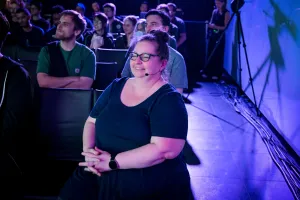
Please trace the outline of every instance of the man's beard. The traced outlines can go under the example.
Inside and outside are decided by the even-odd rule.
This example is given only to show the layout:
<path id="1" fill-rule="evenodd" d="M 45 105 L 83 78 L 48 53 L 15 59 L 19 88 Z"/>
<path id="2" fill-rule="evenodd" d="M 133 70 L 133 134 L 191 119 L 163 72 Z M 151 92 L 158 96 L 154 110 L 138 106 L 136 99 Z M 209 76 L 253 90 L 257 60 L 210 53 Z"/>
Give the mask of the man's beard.
<path id="1" fill-rule="evenodd" d="M 72 35 L 68 36 L 61 35 L 57 34 L 53 35 L 53 37 L 59 40 L 64 41 L 68 41 L 72 40 L 75 36 L 74 32 Z"/>

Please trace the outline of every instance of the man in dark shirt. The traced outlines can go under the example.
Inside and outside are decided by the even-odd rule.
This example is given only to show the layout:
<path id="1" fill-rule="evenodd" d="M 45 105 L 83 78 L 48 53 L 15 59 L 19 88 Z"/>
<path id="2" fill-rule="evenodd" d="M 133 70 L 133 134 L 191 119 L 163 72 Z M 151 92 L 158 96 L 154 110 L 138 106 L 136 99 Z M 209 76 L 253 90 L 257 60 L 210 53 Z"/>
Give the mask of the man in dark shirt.
<path id="1" fill-rule="evenodd" d="M 108 19 L 109 25 L 109 31 L 107 32 L 114 33 L 124 33 L 123 26 L 123 22 L 122 22 L 115 17 L 116 15 L 116 6 L 112 3 L 107 3 L 103 5 L 103 8 L 104 12 Z"/>
<path id="2" fill-rule="evenodd" d="M 1 49 L 9 30 L 9 23 L 2 13 L 0 11 L 0 89 L 0 161 L 1 159 L 0 172 L 1 196 L 6 199 L 21 199 L 20 188 L 21 184 L 22 170 L 21 158 L 26 158 L 27 162 L 29 162 L 27 149 L 30 144 L 23 139 L 29 138 L 30 130 L 28 129 L 30 122 L 32 110 L 33 109 L 31 85 L 30 78 L 27 71 L 19 64 L 7 57 L 1 54 Z"/>
<path id="3" fill-rule="evenodd" d="M 177 7 L 176 6 L 174 3 L 170 3 L 166 4 L 168 5 L 171 22 L 175 24 L 178 28 L 179 33 L 179 37 L 177 39 L 177 47 L 179 47 L 185 42 L 187 38 L 185 25 L 184 21 L 180 18 L 175 16 L 176 14 Z"/>
<path id="4" fill-rule="evenodd" d="M 87 26 L 87 30 L 93 30 L 93 24 L 91 20 L 85 16 L 85 11 L 86 9 L 83 3 L 77 3 L 76 7 L 76 11 L 81 14 L 82 17 L 86 20 Z"/>
<path id="5" fill-rule="evenodd" d="M 47 32 L 50 27 L 50 23 L 46 20 L 41 17 L 42 5 L 42 3 L 41 2 L 33 1 L 30 4 L 30 9 L 32 18 L 31 19 L 31 23 L 36 26 L 41 28 L 45 31 L 43 32 Z"/>
<path id="6" fill-rule="evenodd" d="M 23 8 L 19 8 L 16 13 L 18 21 L 20 28 L 18 28 L 13 34 L 13 38 L 18 42 L 16 43 L 24 47 L 34 47 L 43 46 L 44 43 L 43 40 L 44 31 L 40 28 L 31 24 L 30 19 L 31 18 L 30 14 L 28 10 Z"/>

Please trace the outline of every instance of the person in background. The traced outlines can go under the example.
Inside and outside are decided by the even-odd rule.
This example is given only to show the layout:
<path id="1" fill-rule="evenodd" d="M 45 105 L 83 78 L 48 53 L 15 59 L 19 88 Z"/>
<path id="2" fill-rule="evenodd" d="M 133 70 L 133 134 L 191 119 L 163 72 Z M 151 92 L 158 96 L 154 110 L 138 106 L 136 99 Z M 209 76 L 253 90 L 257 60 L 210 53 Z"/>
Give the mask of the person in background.
<path id="1" fill-rule="evenodd" d="M 17 43 L 18 44 L 24 47 L 40 47 L 44 45 L 44 32 L 41 28 L 31 24 L 31 16 L 28 10 L 24 8 L 19 8 L 16 13 L 17 19 L 20 26 L 15 32 L 12 32 L 12 36 Z"/>
<path id="2" fill-rule="evenodd" d="M 215 3 L 216 7 L 213 11 L 212 15 L 211 20 L 208 26 L 208 46 L 207 53 L 208 57 L 210 56 L 215 47 L 217 42 L 225 29 L 230 19 L 230 14 L 228 10 L 226 9 L 227 1 L 228 0 L 216 0 Z M 217 80 L 221 77 L 223 70 L 224 55 L 225 43 L 225 38 L 227 37 L 222 37 L 222 38 L 209 63 L 207 63 L 206 67 L 203 71 L 202 77 L 204 78 L 208 78 L 209 77 L 213 80 Z"/>
<path id="3" fill-rule="evenodd" d="M 82 17 L 86 20 L 87 26 L 87 30 L 93 30 L 93 25 L 92 21 L 85 16 L 85 11 L 86 9 L 83 3 L 77 3 L 76 8 L 75 10 L 82 15 Z"/>
<path id="4" fill-rule="evenodd" d="M 137 23 L 134 30 L 134 37 L 139 37 L 145 34 L 146 32 L 146 19 L 139 19 L 137 22 Z"/>
<path id="5" fill-rule="evenodd" d="M 112 3 L 107 3 L 103 5 L 103 8 L 104 12 L 108 19 L 109 27 L 109 32 L 113 34 L 117 34 L 124 33 L 123 27 L 123 23 L 118 19 L 114 16 L 116 16 L 116 6 Z"/>
<path id="6" fill-rule="evenodd" d="M 177 26 L 171 22 L 170 23 L 169 30 L 169 34 L 175 38 L 175 39 L 177 43 L 177 39 L 179 38 L 179 31 Z M 169 10 L 169 9 L 167 5 L 168 4 L 159 4 L 156 9 L 159 10 L 163 11 L 164 12 L 170 17 Z"/>
<path id="7" fill-rule="evenodd" d="M 188 88 L 188 81 L 185 61 L 182 55 L 174 49 L 169 45 L 169 53 L 170 57 L 167 64 L 166 69 L 166 76 L 170 84 L 171 84 L 176 88 L 178 92 L 183 93 L 183 89 Z M 149 33 L 152 31 L 157 30 L 168 32 L 169 25 L 170 23 L 170 19 L 166 13 L 165 12 L 153 9 L 148 12 L 146 16 L 146 21 L 147 25 L 146 28 L 146 32 Z M 130 65 L 130 58 L 128 58 L 124 66 L 123 70 L 121 74 L 122 77 L 132 77 L 134 76 L 131 70 Z"/>
<path id="8" fill-rule="evenodd" d="M 147 1 L 143 1 L 140 6 L 140 12 L 148 12 L 149 8 L 148 6 L 148 2 Z"/>
<path id="9" fill-rule="evenodd" d="M 95 0 L 92 4 L 92 10 L 93 10 L 92 14 L 92 18 L 96 15 L 100 13 L 101 13 L 100 8 L 100 6 L 98 2 L 96 1 Z"/>
<path id="10" fill-rule="evenodd" d="M 96 61 L 94 52 L 84 45 L 78 43 L 76 40 L 84 31 L 86 27 L 86 22 L 81 14 L 73 10 L 66 10 L 61 13 L 60 23 L 58 24 L 55 37 L 60 40 L 51 43 L 41 49 L 38 59 L 37 74 L 37 80 L 40 87 L 47 88 L 65 88 L 86 89 L 90 89 L 95 77 Z"/>
<path id="11" fill-rule="evenodd" d="M 178 48 L 185 42 L 187 38 L 185 24 L 183 20 L 181 18 L 177 17 L 176 18 L 176 14 L 177 6 L 173 3 L 168 3 L 167 5 L 169 9 L 169 15 L 172 23 L 175 24 L 178 28 L 177 49 Z"/>
<path id="12" fill-rule="evenodd" d="M 28 146 L 30 146 L 28 140 L 32 131 L 30 128 L 30 120 L 34 118 L 31 115 L 33 108 L 33 103 L 31 79 L 30 78 L 27 71 L 22 67 L 22 65 L 7 57 L 1 53 L 2 46 L 9 31 L 9 23 L 5 16 L 0 11 L 0 90 L 0 158 L 1 162 L 0 169 L 1 195 L 4 199 L 9 199 L 13 200 L 18 199 L 24 199 L 21 192 L 22 186 L 22 172 L 24 168 L 24 159 L 28 164 Z"/>
<path id="13" fill-rule="evenodd" d="M 42 7 L 42 3 L 38 1 L 31 1 L 30 4 L 31 18 L 31 23 L 34 25 L 43 29 L 45 33 L 50 29 L 50 23 L 48 21 L 41 17 Z"/>
<path id="14" fill-rule="evenodd" d="M 134 36 L 134 29 L 136 25 L 137 21 L 136 17 L 131 15 L 130 15 L 126 17 L 125 17 L 123 21 L 123 28 L 125 35 L 122 35 L 117 38 L 115 42 L 115 48 L 118 49 L 128 49 L 130 46 L 132 40 Z"/>
<path id="15" fill-rule="evenodd" d="M 52 15 L 52 24 L 53 24 L 52 28 L 48 30 L 45 34 L 45 42 L 46 44 L 54 41 L 58 41 L 60 39 L 55 38 L 55 36 L 58 24 L 60 23 L 60 16 L 63 11 L 64 11 L 64 7 L 60 5 L 55 5 L 57 6 L 53 6 L 51 11 Z M 75 40 L 78 42 L 82 44 L 84 43 L 84 38 L 82 34 Z"/>
<path id="16" fill-rule="evenodd" d="M 182 156 L 182 150 L 186 141 L 188 126 L 188 116 L 182 96 L 164 78 L 164 72 L 169 56 L 169 51 L 167 43 L 169 35 L 165 32 L 155 30 L 153 33 L 145 35 L 138 39 L 130 56 L 130 66 L 135 77 L 117 79 L 102 93 L 87 119 L 83 131 L 83 155 L 85 159 L 65 184 L 59 195 L 59 200 L 74 200 L 93 199 L 110 200 L 114 199 L 133 200 L 155 200 L 159 199 L 178 200 L 192 200 L 193 196 L 190 185 L 190 176 Z"/>
<path id="17" fill-rule="evenodd" d="M 144 19 L 147 12 L 148 12 L 149 8 L 148 2 L 147 1 L 143 1 L 140 6 L 140 10 L 139 17 L 140 19 Z"/>
<path id="18" fill-rule="evenodd" d="M 87 33 L 85 37 L 85 45 L 92 49 L 103 48 L 109 49 L 113 49 L 114 47 L 114 43 L 113 36 L 109 33 L 107 33 L 107 21 L 108 21 L 106 16 L 104 13 L 100 13 L 96 15 L 93 17 L 94 30 Z"/>

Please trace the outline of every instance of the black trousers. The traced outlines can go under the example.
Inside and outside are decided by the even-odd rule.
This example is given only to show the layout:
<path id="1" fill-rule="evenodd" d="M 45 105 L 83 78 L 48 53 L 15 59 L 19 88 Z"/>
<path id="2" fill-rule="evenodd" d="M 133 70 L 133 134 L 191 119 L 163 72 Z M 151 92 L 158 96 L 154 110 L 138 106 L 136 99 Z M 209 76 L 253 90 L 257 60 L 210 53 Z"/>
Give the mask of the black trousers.
<path id="1" fill-rule="evenodd" d="M 225 37 L 222 38 L 217 48 L 213 54 L 213 51 L 216 46 L 217 42 L 219 38 L 217 35 L 212 35 L 208 40 L 207 58 L 209 58 L 212 53 L 212 56 L 210 60 L 207 64 L 207 66 L 204 70 L 204 73 L 208 76 L 214 76 L 221 77 L 223 71 L 224 59 L 225 40 Z"/>

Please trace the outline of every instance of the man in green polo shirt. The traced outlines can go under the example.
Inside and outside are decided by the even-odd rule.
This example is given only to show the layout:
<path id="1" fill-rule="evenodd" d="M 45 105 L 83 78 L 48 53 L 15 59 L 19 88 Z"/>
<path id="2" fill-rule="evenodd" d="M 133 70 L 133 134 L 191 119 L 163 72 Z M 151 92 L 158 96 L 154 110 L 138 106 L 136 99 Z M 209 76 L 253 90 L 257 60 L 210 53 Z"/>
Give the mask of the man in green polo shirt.
<path id="1" fill-rule="evenodd" d="M 37 77 L 38 83 L 40 87 L 49 88 L 65 88 L 88 89 L 91 87 L 95 78 L 96 62 L 95 54 L 86 46 L 76 42 L 76 38 L 79 37 L 86 27 L 86 23 L 80 14 L 72 10 L 66 10 L 61 15 L 60 22 L 58 26 L 54 37 L 60 40 L 59 42 L 50 43 L 46 46 L 42 48 L 38 58 Z"/>

